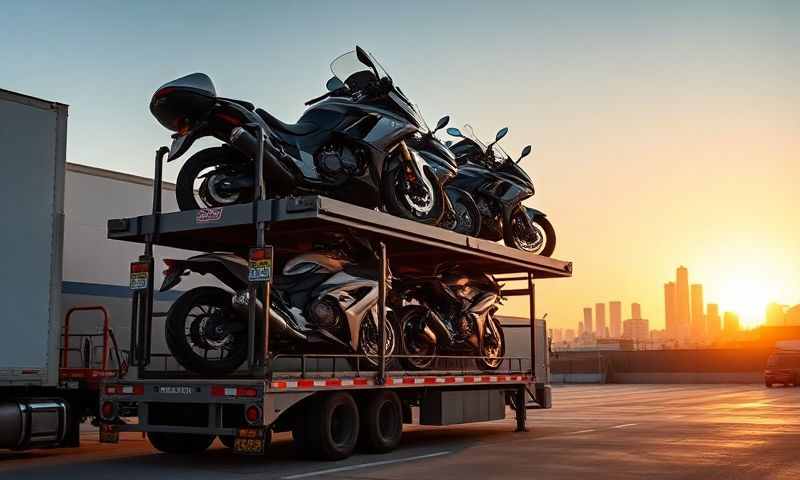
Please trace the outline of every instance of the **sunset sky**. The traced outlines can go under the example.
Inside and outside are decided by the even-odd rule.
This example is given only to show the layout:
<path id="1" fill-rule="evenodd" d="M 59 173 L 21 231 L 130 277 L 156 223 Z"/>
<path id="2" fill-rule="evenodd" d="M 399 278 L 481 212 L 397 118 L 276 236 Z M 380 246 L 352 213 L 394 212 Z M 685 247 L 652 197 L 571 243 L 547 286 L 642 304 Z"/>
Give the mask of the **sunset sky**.
<path id="1" fill-rule="evenodd" d="M 168 141 L 168 133 L 148 114 L 148 98 L 159 85 L 189 72 L 204 71 L 214 79 L 219 95 L 247 99 L 291 123 L 303 112 L 303 101 L 323 93 L 330 60 L 358 43 L 374 53 L 413 100 L 420 104 L 429 124 L 449 113 L 455 126 L 468 122 L 486 137 L 505 125 L 511 129 L 502 146 L 512 153 L 532 142 L 534 154 L 522 162 L 535 181 L 538 195 L 529 203 L 547 212 L 559 233 L 555 257 L 575 262 L 575 278 L 538 282 L 540 313 L 547 312 L 552 327 L 576 327 L 582 307 L 609 300 L 638 301 L 653 327 L 663 327 L 663 283 L 673 279 L 677 265 L 688 266 L 691 282 L 704 283 L 706 300 L 743 314 L 745 325 L 757 323 L 767 302 L 800 303 L 800 34 L 800 2 L 558 2 L 410 2 L 339 2 L 234 2 L 141 2 L 137 3 L 29 2 L 5 6 L 0 21 L 0 87 L 70 104 L 68 161 L 150 176 L 153 150 Z M 169 165 L 165 176 L 175 178 L 180 165 Z"/>

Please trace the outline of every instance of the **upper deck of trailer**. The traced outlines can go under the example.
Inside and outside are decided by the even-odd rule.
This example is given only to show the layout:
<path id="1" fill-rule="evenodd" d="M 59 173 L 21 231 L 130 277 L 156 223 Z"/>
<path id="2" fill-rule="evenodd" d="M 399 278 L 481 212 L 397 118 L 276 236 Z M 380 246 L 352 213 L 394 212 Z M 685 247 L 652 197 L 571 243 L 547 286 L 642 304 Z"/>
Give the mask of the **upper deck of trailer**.
<path id="1" fill-rule="evenodd" d="M 377 211 L 320 196 L 304 196 L 278 199 L 270 199 L 218 208 L 147 215 L 108 220 L 108 238 L 143 243 L 148 235 L 156 234 L 154 244 L 197 251 L 227 251 L 245 254 L 248 248 L 254 246 L 257 222 L 266 222 L 266 242 L 273 245 L 277 255 L 305 252 L 315 240 L 336 233 L 356 234 L 371 240 L 385 242 L 392 270 L 407 269 L 425 271 L 442 262 L 456 263 L 464 267 L 477 268 L 489 274 L 530 272 L 536 278 L 570 277 L 572 273 L 572 263 L 525 252 L 489 241 L 422 224 Z"/>

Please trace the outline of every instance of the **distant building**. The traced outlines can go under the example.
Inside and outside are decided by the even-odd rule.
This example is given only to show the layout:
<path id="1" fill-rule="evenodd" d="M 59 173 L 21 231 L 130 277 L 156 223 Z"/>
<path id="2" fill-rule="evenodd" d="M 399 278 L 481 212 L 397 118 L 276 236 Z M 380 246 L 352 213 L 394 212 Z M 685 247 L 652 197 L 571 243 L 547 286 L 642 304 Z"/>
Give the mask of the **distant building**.
<path id="1" fill-rule="evenodd" d="M 722 332 L 721 325 L 721 319 L 719 313 L 719 309 L 717 304 L 709 303 L 707 306 L 706 320 L 707 334 L 708 338 L 712 340 L 718 338 Z"/>
<path id="2" fill-rule="evenodd" d="M 683 266 L 679 266 L 676 272 L 676 311 L 677 337 L 682 340 L 687 339 L 689 335 L 690 315 L 689 287 L 688 278 L 688 269 Z"/>
<path id="3" fill-rule="evenodd" d="M 775 303 L 768 303 L 766 310 L 765 324 L 769 326 L 781 326 L 785 324 L 785 315 L 784 308 L 782 305 Z"/>
<path id="4" fill-rule="evenodd" d="M 649 322 L 647 319 L 637 318 L 628 319 L 623 322 L 623 338 L 632 340 L 636 342 L 640 342 L 649 340 Z"/>
<path id="5" fill-rule="evenodd" d="M 641 319 L 641 307 L 639 303 L 632 303 L 631 306 L 631 318 L 636 319 Z"/>
<path id="6" fill-rule="evenodd" d="M 733 335 L 737 333 L 741 330 L 739 316 L 732 312 L 725 312 L 723 319 L 723 331 L 726 336 Z"/>
<path id="7" fill-rule="evenodd" d="M 567 342 L 572 342 L 575 340 L 576 334 L 574 329 L 566 329 L 564 335 L 564 340 Z"/>
<path id="8" fill-rule="evenodd" d="M 790 326 L 800 326 L 800 304 L 794 306 L 785 311 L 784 319 L 785 325 Z"/>
<path id="9" fill-rule="evenodd" d="M 592 307 L 585 307 L 583 310 L 583 330 L 582 334 L 585 333 L 593 333 L 592 314 Z"/>
<path id="10" fill-rule="evenodd" d="M 691 284 L 691 335 L 693 340 L 701 340 L 705 338 L 706 334 L 706 325 L 704 311 L 703 286 L 700 284 Z"/>
<path id="11" fill-rule="evenodd" d="M 553 329 L 552 332 L 552 337 L 554 342 L 562 342 L 563 340 L 563 329 L 559 328 L 557 329 Z"/>
<path id="12" fill-rule="evenodd" d="M 610 336 L 613 338 L 620 338 L 622 331 L 622 305 L 620 301 L 610 301 L 609 304 L 610 330 Z"/>
<path id="13" fill-rule="evenodd" d="M 674 282 L 669 282 L 664 285 L 665 307 L 665 326 L 667 334 L 670 338 L 678 338 L 677 316 L 676 291 L 676 286 Z"/>
<path id="14" fill-rule="evenodd" d="M 605 315 L 605 303 L 595 303 L 595 330 L 597 338 L 606 338 L 605 332 L 606 328 Z"/>

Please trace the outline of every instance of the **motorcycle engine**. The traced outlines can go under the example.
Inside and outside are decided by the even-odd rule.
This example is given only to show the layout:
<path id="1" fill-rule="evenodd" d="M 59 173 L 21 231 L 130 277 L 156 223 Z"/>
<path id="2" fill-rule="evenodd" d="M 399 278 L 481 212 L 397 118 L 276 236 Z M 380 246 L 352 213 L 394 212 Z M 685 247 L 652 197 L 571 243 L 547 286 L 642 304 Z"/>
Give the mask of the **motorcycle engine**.
<path id="1" fill-rule="evenodd" d="M 331 177 L 336 180 L 340 180 L 349 177 L 362 175 L 365 167 L 361 150 L 351 148 L 345 145 L 332 143 L 322 147 L 315 153 L 315 163 L 318 170 L 323 176 Z"/>
<path id="2" fill-rule="evenodd" d="M 310 316 L 312 320 L 319 327 L 331 331 L 335 330 L 342 320 L 343 314 L 338 304 L 334 299 L 328 297 L 324 297 L 314 301 L 310 307 Z"/>

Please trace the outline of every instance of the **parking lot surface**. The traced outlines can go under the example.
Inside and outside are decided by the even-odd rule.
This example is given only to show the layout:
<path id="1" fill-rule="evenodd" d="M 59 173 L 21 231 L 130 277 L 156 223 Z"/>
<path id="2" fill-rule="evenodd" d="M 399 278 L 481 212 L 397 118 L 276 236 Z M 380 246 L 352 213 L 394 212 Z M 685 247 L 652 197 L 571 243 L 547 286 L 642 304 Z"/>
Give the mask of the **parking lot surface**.
<path id="1" fill-rule="evenodd" d="M 0 451 L 0 479 L 132 479 L 136 478 L 205 479 L 298 479 L 423 480 L 600 478 L 761 479 L 800 479 L 800 389 L 784 388 L 767 389 L 759 385 L 594 385 L 554 387 L 553 410 L 529 410 L 528 433 L 514 433 L 513 415 L 501 421 L 452 427 L 407 426 L 400 449 L 385 455 L 358 454 L 342 462 L 330 463 L 303 460 L 293 448 L 290 434 L 276 435 L 269 453 L 264 459 L 234 455 L 217 443 L 204 455 L 174 456 L 157 453 L 140 434 L 125 434 L 118 445 L 98 444 L 96 431 L 84 431 L 82 448 L 18 452 Z"/>

